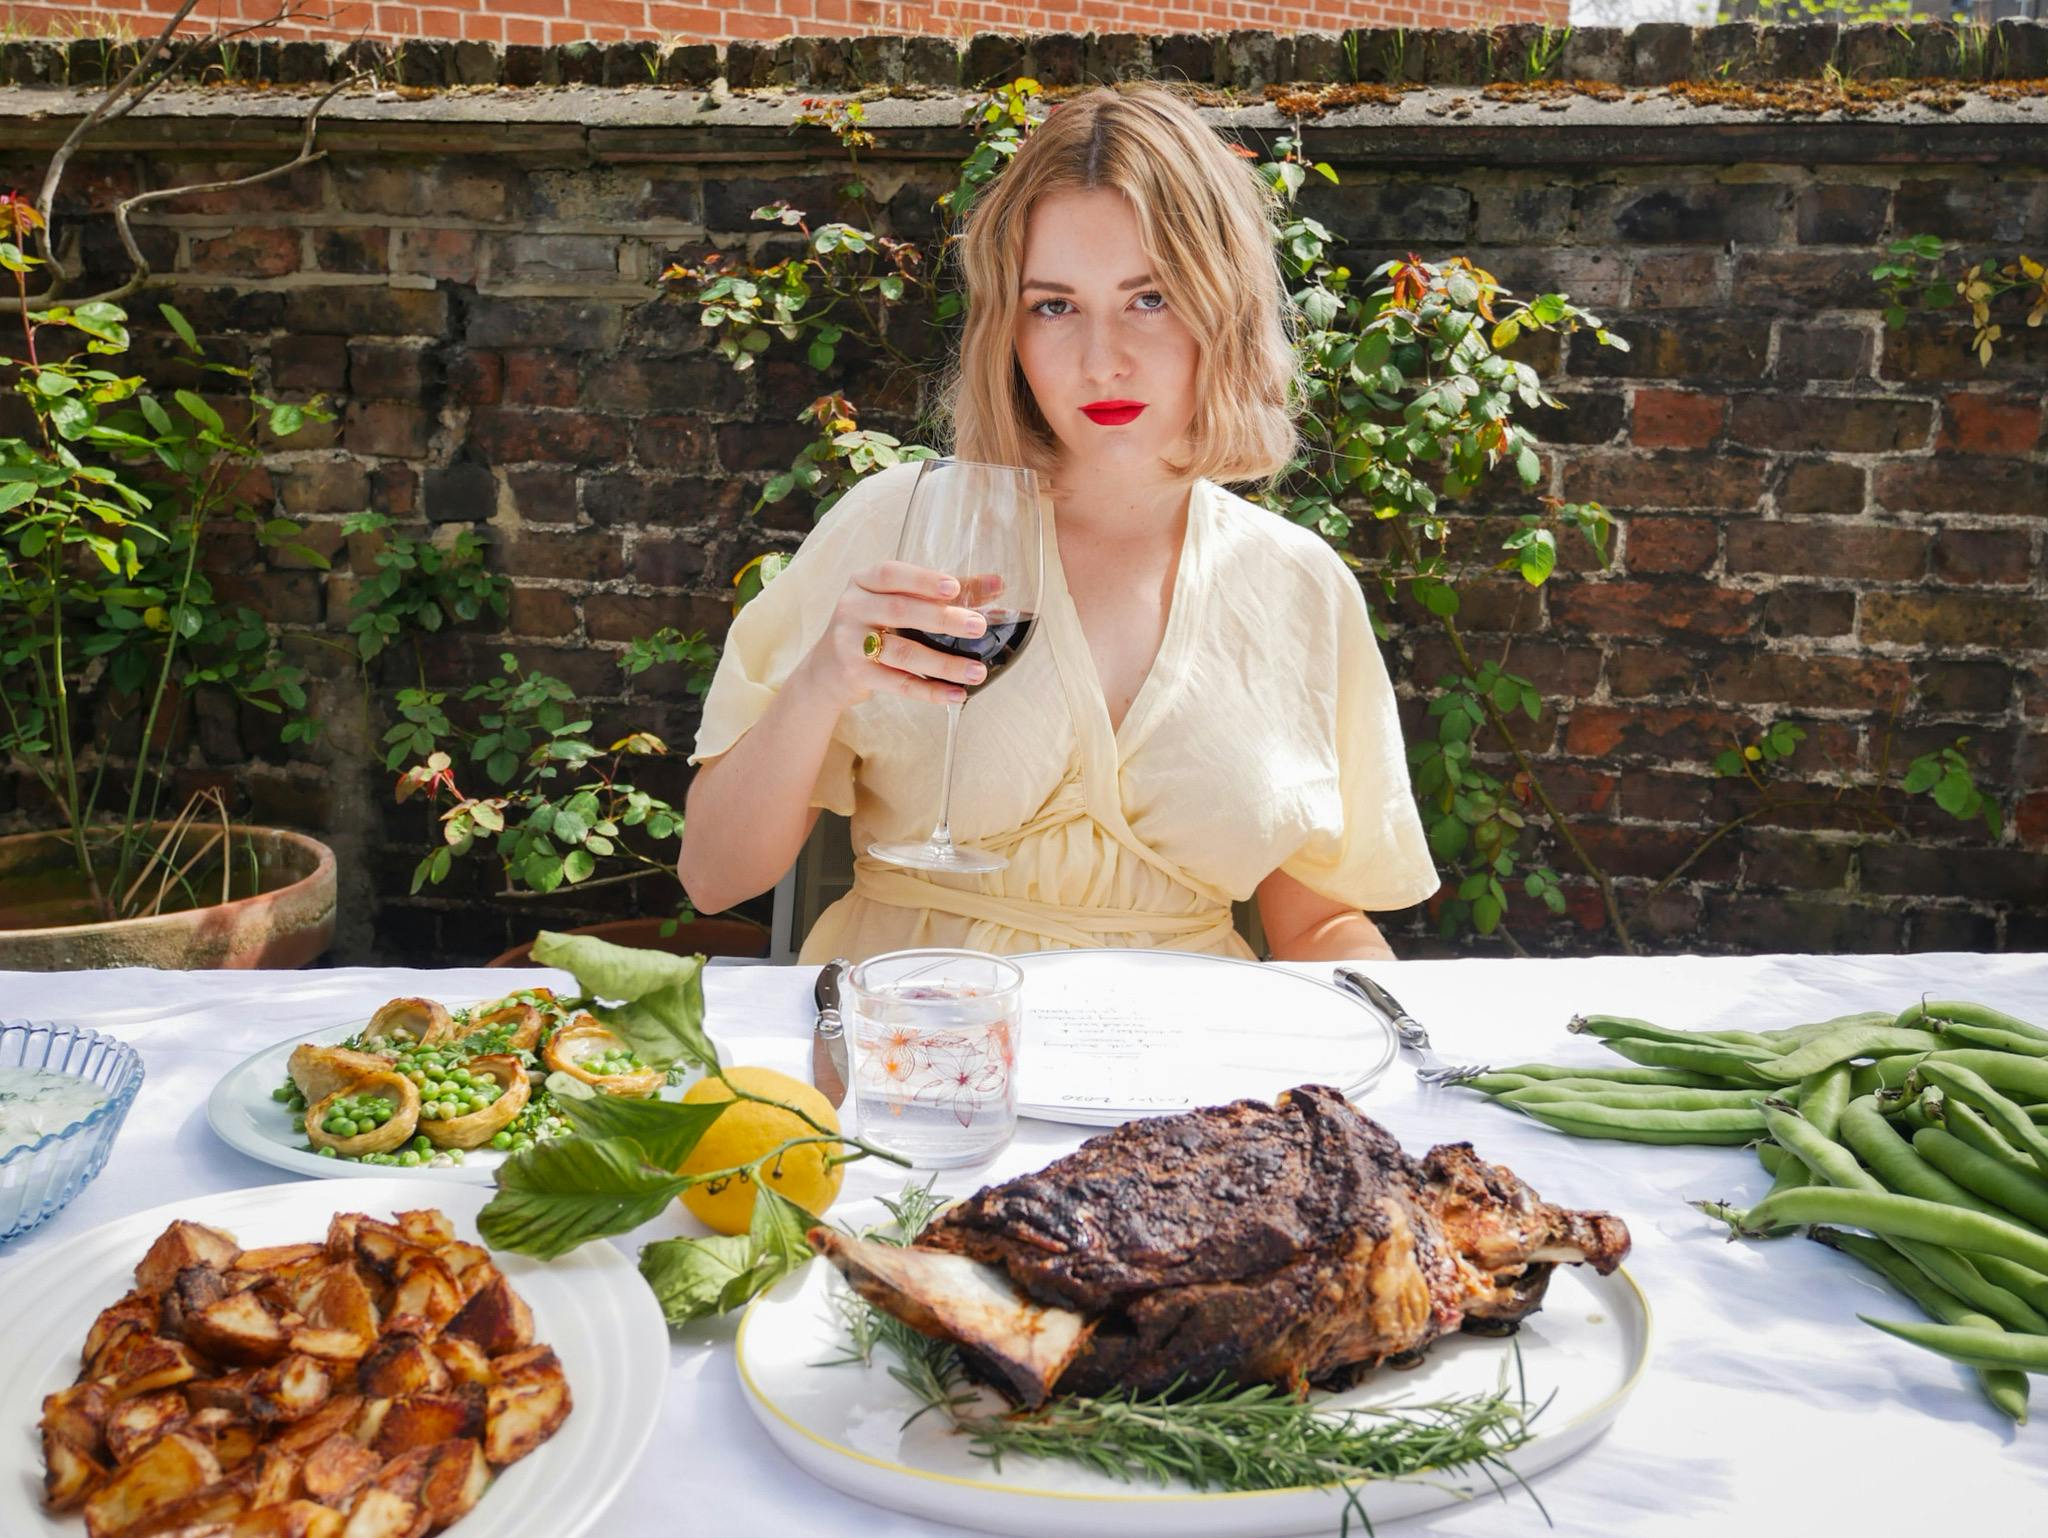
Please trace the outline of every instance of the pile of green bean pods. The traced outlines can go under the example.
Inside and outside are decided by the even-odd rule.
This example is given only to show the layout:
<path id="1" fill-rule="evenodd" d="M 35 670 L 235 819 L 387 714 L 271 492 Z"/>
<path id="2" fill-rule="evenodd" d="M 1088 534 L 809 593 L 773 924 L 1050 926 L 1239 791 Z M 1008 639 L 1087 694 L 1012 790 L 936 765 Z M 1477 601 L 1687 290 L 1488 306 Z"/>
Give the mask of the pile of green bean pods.
<path id="1" fill-rule="evenodd" d="M 1919 1305 L 1933 1322 L 1901 1323 L 1858 1315 L 1877 1329 L 1972 1368 L 1989 1402 L 2017 1423 L 2027 1418 L 2028 1373 L 2048 1373 L 2048 1029 L 1968 1001 L 1924 1001 L 1897 1013 L 1861 1013 L 1774 1031 L 1677 1031 L 1623 1016 L 1581 1016 L 1569 1029 L 1597 1037 L 1629 1066 L 1528 1064 L 1476 1072 L 1453 1081 L 1569 1135 L 1660 1144 L 1753 1145 L 1773 1183 L 1766 1198 L 1745 1210 L 1714 1202 L 1693 1203 L 1745 1238 L 1770 1238 L 1800 1231 L 1870 1267 Z"/>

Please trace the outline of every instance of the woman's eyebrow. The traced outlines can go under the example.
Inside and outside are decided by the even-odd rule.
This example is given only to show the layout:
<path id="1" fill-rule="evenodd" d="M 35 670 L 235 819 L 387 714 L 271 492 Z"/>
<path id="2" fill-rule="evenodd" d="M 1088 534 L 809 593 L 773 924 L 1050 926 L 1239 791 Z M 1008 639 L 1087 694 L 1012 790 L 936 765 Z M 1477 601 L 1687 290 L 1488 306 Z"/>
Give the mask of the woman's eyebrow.
<path id="1" fill-rule="evenodd" d="M 1077 291 L 1068 285 L 1039 280 L 1025 280 L 1021 286 L 1022 290 L 1038 289 L 1060 294 L 1072 294 Z M 1153 275 L 1146 273 L 1126 280 L 1119 285 L 1119 290 L 1130 290 L 1142 287 L 1155 281 Z"/>

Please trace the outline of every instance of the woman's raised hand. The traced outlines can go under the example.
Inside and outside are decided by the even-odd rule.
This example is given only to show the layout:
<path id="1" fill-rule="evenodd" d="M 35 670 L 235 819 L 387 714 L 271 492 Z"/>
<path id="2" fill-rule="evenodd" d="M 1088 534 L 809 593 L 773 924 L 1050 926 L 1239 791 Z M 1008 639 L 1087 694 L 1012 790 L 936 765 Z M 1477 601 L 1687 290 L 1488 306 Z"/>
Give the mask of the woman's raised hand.
<path id="1" fill-rule="evenodd" d="M 945 573 L 889 560 L 856 575 L 843 592 L 825 631 L 802 664 L 829 696 L 846 708 L 882 691 L 936 703 L 954 703 L 966 698 L 961 685 L 979 683 L 986 674 L 981 662 L 948 655 L 896 631 L 912 631 L 972 638 L 985 634 L 988 624 L 978 611 L 948 601 L 960 597 L 960 584 Z M 870 656 L 870 636 L 881 634 L 880 654 Z"/>

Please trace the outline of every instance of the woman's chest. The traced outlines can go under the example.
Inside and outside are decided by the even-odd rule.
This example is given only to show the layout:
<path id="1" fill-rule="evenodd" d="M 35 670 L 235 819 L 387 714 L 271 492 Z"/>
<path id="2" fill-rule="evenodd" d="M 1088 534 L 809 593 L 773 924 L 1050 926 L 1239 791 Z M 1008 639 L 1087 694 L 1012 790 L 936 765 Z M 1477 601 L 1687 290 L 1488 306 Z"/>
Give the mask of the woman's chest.
<path id="1" fill-rule="evenodd" d="M 1073 614 L 1112 730 L 1119 728 L 1160 659 L 1172 614 L 1180 555 L 1178 550 L 1163 551 L 1089 542 L 1061 536 L 1061 555 Z"/>

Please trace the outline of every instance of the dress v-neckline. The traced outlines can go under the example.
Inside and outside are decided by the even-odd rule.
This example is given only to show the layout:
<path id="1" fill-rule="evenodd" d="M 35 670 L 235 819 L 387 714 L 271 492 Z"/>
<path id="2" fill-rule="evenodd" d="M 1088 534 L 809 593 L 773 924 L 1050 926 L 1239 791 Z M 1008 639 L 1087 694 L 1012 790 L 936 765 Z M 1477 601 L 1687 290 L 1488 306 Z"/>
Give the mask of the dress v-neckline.
<path id="1" fill-rule="evenodd" d="M 1209 512 L 1207 483 L 1198 479 L 1190 490 L 1185 527 L 1165 626 L 1151 664 L 1120 724 L 1111 724 L 1106 694 L 1066 578 L 1056 526 L 1048 520 L 1045 533 L 1047 574 L 1056 593 L 1055 651 L 1078 726 L 1097 735 L 1113 749 L 1113 764 L 1119 766 L 1144 742 L 1185 673 L 1177 657 L 1196 619 L 1192 611 L 1205 584 L 1198 580 L 1206 549 L 1205 529 Z"/>

